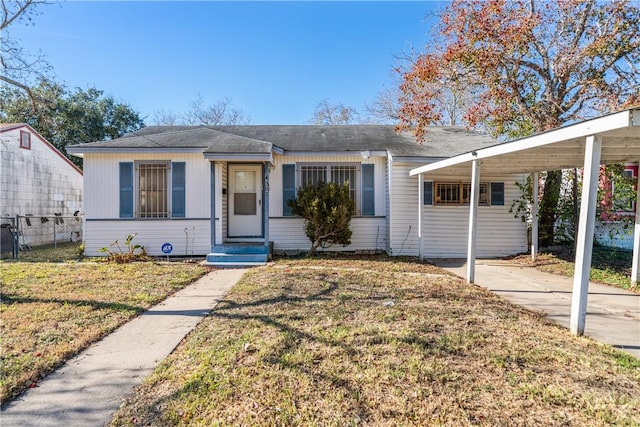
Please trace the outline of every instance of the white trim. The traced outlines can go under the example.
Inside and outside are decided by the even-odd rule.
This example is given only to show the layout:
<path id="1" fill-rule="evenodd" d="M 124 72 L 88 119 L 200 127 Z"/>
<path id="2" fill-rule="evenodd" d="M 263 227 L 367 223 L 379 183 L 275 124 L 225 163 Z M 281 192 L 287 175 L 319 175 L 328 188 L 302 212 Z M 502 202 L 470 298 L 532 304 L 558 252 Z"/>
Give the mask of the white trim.
<path id="1" fill-rule="evenodd" d="M 420 261 L 424 261 L 423 248 L 423 243 L 424 245 L 423 236 L 423 221 L 424 199 L 424 179 L 423 174 L 419 174 L 418 177 L 418 239 L 419 243 L 418 250 L 418 256 Z"/>
<path id="2" fill-rule="evenodd" d="M 394 159 L 395 161 L 405 163 L 433 163 L 448 159 L 448 157 L 428 157 L 420 156 L 422 157 L 402 156 L 396 156 Z"/>
<path id="3" fill-rule="evenodd" d="M 207 148 L 203 147 L 194 147 L 190 148 L 186 147 L 179 148 L 165 147 L 146 147 L 142 148 L 126 147 L 93 147 L 71 146 L 66 146 L 66 152 L 77 157 L 85 157 L 82 155 L 87 153 L 92 154 L 102 153 L 106 154 L 115 153 L 119 154 L 124 153 L 183 153 L 201 153 Z"/>
<path id="4" fill-rule="evenodd" d="M 392 182 L 393 168 L 393 156 L 389 155 L 387 158 L 387 193 L 388 203 L 386 207 L 387 215 L 387 252 L 389 255 L 393 255 L 392 237 L 393 233 L 392 227 L 393 223 L 393 208 L 392 210 L 393 202 L 392 193 L 393 186 Z"/>
<path id="5" fill-rule="evenodd" d="M 586 312 L 593 241 L 594 234 L 600 160 L 602 142 L 599 136 L 588 136 L 586 140 L 584 163 L 584 173 L 576 249 L 575 268 L 573 283 L 570 323 L 570 329 L 573 334 L 582 335 L 584 334 Z"/>
<path id="6" fill-rule="evenodd" d="M 300 151 L 285 151 L 282 156 L 287 156 L 308 157 L 312 156 L 327 157 L 333 157 L 338 156 L 342 157 L 347 156 L 353 156 L 361 158 L 362 150 L 354 151 L 338 151 L 322 152 Z M 388 155 L 387 151 L 380 150 L 382 151 L 369 151 L 369 157 L 387 157 Z"/>
<path id="7" fill-rule="evenodd" d="M 223 165 L 220 163 L 216 163 L 215 174 L 215 201 L 215 214 L 214 218 L 215 236 L 215 245 L 223 244 L 223 213 L 222 176 L 222 172 Z"/>
<path id="8" fill-rule="evenodd" d="M 532 261 L 536 260 L 539 247 L 538 237 L 539 231 L 539 220 L 538 216 L 539 208 L 539 202 L 538 198 L 539 192 L 539 172 L 535 172 L 531 174 L 532 184 L 532 197 L 533 201 L 532 206 L 532 216 L 531 239 L 531 253 Z"/>
<path id="9" fill-rule="evenodd" d="M 231 154 L 213 153 L 208 153 L 204 152 L 203 155 L 206 160 L 227 161 L 241 161 L 245 162 L 247 161 L 268 162 L 273 163 L 272 153 L 258 154 L 247 154 L 235 153 Z"/>
<path id="10" fill-rule="evenodd" d="M 471 191 L 469 209 L 468 239 L 467 262 L 467 283 L 474 283 L 475 279 L 475 270 L 477 230 L 478 203 L 479 195 L 480 173 L 480 167 L 477 160 L 472 161 L 472 168 Z"/>

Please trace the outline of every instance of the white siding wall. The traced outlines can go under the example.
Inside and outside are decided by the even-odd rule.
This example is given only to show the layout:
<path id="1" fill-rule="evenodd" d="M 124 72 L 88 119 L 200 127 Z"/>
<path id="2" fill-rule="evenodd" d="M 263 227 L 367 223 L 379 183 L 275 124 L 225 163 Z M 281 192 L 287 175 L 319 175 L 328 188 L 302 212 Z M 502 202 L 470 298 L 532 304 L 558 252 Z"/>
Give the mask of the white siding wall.
<path id="1" fill-rule="evenodd" d="M 274 163 L 275 167 L 270 171 L 270 182 L 269 217 L 281 217 L 283 204 L 282 197 L 282 164 L 309 163 L 353 163 L 374 164 L 375 206 L 375 216 L 386 216 L 386 211 L 385 168 L 386 158 L 382 157 L 372 157 L 365 159 L 359 156 L 274 156 Z"/>
<path id="2" fill-rule="evenodd" d="M 419 165 L 417 164 L 399 164 L 392 161 L 391 166 L 390 210 L 391 222 L 389 253 L 396 256 L 405 255 L 414 256 L 418 255 L 417 202 L 418 204 L 418 177 L 409 177 L 409 171 Z"/>
<path id="3" fill-rule="evenodd" d="M 164 255 L 161 250 L 162 245 L 167 242 L 172 244 L 173 248 L 172 256 L 207 255 L 210 251 L 210 220 L 167 220 L 163 221 L 147 220 L 122 220 L 98 221 L 86 220 L 85 225 L 85 255 L 90 256 L 102 256 L 106 255 L 98 250 L 108 246 L 116 240 L 125 251 L 124 241 L 128 235 L 137 234 L 132 243 L 143 245 L 148 254 L 154 256 L 160 256 Z"/>
<path id="4" fill-rule="evenodd" d="M 329 251 L 346 251 L 373 250 L 384 251 L 387 245 L 386 238 L 387 233 L 386 226 L 386 218 L 353 218 L 351 222 L 352 236 L 352 244 L 345 247 L 338 245 L 325 249 Z M 302 218 L 271 218 L 269 223 L 270 231 L 270 240 L 274 242 L 274 251 L 280 251 L 297 250 L 304 251 L 308 250 L 311 244 L 309 240 L 306 236 L 303 229 L 304 221 Z"/>
<path id="5" fill-rule="evenodd" d="M 10 216 L 30 214 L 46 216 L 61 213 L 65 216 L 69 216 L 78 210 L 82 210 L 83 182 L 82 174 L 65 160 L 59 152 L 27 127 L 23 127 L 0 132 L 0 216 Z M 20 130 L 26 131 L 31 134 L 31 150 L 20 148 Z"/>
<path id="6" fill-rule="evenodd" d="M 85 154 L 84 164 L 86 189 L 85 194 L 85 211 L 87 218 L 100 219 L 119 219 L 119 163 L 141 160 L 170 160 L 174 162 L 186 162 L 186 218 L 210 218 L 211 205 L 210 200 L 210 165 L 201 153 L 187 154 L 166 153 L 152 154 L 143 153 L 133 154 L 126 154 Z"/>
<path id="7" fill-rule="evenodd" d="M 85 154 L 85 181 L 86 185 L 85 210 L 86 217 L 85 230 L 85 254 L 89 256 L 104 255 L 97 250 L 107 246 L 116 240 L 123 242 L 127 235 L 138 233 L 135 242 L 144 246 L 150 255 L 162 255 L 161 245 L 166 242 L 172 243 L 174 248 L 173 255 L 204 255 L 210 251 L 210 213 L 211 209 L 210 186 L 210 163 L 200 154 L 156 154 L 138 153 L 136 154 Z M 119 163 L 136 160 L 170 160 L 176 162 L 186 162 L 186 219 L 137 220 L 119 219 Z"/>
<path id="8" fill-rule="evenodd" d="M 274 244 L 274 250 L 278 251 L 291 250 L 309 250 L 310 243 L 303 230 L 304 219 L 294 217 L 282 217 L 283 200 L 282 195 L 282 165 L 300 163 L 374 163 L 375 206 L 375 218 L 369 217 L 356 217 L 351 220 L 352 236 L 352 245 L 345 247 L 335 245 L 327 249 L 331 251 L 383 250 L 387 248 L 386 191 L 386 157 L 372 157 L 368 159 L 363 159 L 359 156 L 275 156 L 274 160 L 275 166 L 270 173 L 270 197 L 269 204 L 270 218 L 269 229 L 270 239 Z"/>
<path id="9" fill-rule="evenodd" d="M 520 191 L 515 182 L 523 182 L 523 175 L 492 176 L 481 173 L 481 182 L 505 182 L 505 206 L 479 206 L 478 214 L 477 257 L 496 257 L 525 252 L 527 248 L 526 224 L 509 212 L 512 202 L 520 198 Z M 466 258 L 469 206 L 441 206 L 433 205 L 423 207 L 424 256 L 434 258 Z M 391 254 L 396 255 L 418 255 L 417 213 L 418 191 L 418 177 L 409 177 L 409 172 L 416 164 L 394 164 L 392 174 L 393 183 L 391 205 L 391 212 L 393 224 L 391 232 Z M 458 178 L 447 177 L 447 180 L 458 180 Z M 469 178 L 459 178 L 464 181 Z"/>

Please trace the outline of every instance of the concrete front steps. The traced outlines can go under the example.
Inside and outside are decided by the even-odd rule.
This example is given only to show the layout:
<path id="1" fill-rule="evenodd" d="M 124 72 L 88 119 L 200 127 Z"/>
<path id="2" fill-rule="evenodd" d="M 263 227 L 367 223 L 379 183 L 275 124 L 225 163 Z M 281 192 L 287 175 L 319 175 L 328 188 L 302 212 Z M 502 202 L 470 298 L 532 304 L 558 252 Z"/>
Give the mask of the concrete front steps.
<path id="1" fill-rule="evenodd" d="M 206 256 L 205 265 L 214 266 L 220 268 L 239 268 L 265 265 L 270 258 L 271 250 L 271 246 L 266 246 L 262 243 L 226 243 L 228 244 L 216 245 L 213 247 L 213 251 Z"/>

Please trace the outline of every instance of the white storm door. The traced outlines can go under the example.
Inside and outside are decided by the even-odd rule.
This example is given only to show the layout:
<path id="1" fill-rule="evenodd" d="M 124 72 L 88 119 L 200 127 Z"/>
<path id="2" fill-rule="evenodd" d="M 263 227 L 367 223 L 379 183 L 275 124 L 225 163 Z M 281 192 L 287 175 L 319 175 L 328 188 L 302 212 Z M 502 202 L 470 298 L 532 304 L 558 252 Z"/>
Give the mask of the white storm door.
<path id="1" fill-rule="evenodd" d="M 229 167 L 228 231 L 228 237 L 258 237 L 262 235 L 262 165 L 237 165 L 231 164 Z"/>

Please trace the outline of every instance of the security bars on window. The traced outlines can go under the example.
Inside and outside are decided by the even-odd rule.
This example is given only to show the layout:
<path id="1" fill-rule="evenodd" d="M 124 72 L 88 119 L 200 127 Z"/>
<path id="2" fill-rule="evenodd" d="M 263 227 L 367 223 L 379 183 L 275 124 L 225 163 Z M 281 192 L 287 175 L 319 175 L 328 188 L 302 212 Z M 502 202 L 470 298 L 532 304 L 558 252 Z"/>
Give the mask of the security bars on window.
<path id="1" fill-rule="evenodd" d="M 470 203 L 471 189 L 471 183 L 453 182 L 436 182 L 435 185 L 435 204 L 442 205 L 457 205 Z M 489 183 L 479 183 L 479 205 L 489 205 Z"/>
<path id="2" fill-rule="evenodd" d="M 138 217 L 143 218 L 168 218 L 167 166 L 167 163 L 158 163 L 146 164 L 138 164 L 138 178 L 139 188 L 138 211 Z"/>
<path id="3" fill-rule="evenodd" d="M 350 199 L 357 203 L 357 179 L 358 167 L 355 165 L 302 165 L 300 168 L 300 186 L 303 187 L 310 185 L 314 185 L 321 181 L 324 182 L 331 182 L 341 185 L 348 181 L 349 186 Z"/>

